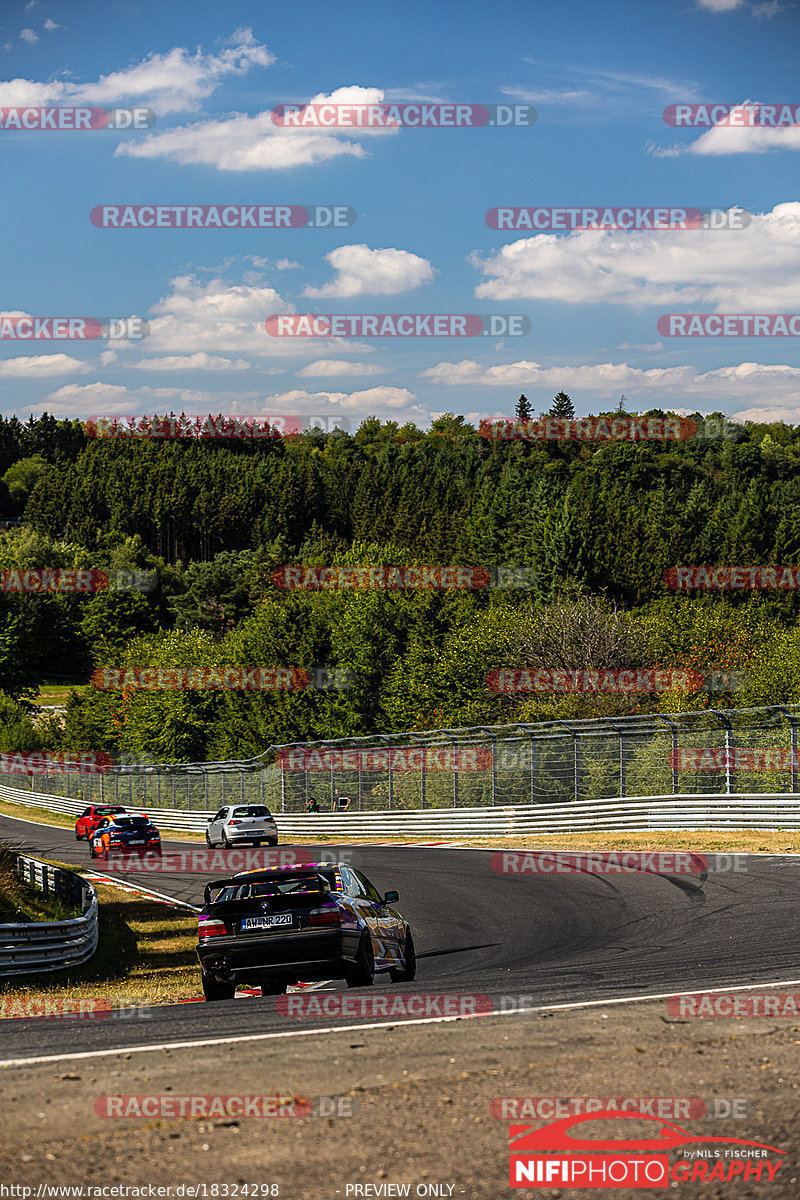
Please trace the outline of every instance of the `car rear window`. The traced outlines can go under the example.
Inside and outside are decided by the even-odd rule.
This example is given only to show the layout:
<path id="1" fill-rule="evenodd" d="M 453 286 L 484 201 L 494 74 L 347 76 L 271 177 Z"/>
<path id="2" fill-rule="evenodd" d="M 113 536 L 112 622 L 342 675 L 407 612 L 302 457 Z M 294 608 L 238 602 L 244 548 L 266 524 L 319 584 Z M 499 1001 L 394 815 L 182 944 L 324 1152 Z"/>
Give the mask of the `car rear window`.
<path id="1" fill-rule="evenodd" d="M 231 816 L 237 818 L 249 818 L 268 817 L 270 814 L 266 806 L 260 805 L 251 805 L 249 806 L 236 808 L 232 811 Z"/>
<path id="2" fill-rule="evenodd" d="M 244 882 L 237 885 L 227 885 L 213 898 L 212 903 L 240 900 L 257 899 L 283 895 L 327 895 L 335 886 L 334 872 L 320 871 L 311 873 L 281 875 L 273 878 Z"/>
<path id="3" fill-rule="evenodd" d="M 124 828 L 148 828 L 151 824 L 148 818 L 142 817 L 120 817 L 115 822 L 116 825 Z"/>

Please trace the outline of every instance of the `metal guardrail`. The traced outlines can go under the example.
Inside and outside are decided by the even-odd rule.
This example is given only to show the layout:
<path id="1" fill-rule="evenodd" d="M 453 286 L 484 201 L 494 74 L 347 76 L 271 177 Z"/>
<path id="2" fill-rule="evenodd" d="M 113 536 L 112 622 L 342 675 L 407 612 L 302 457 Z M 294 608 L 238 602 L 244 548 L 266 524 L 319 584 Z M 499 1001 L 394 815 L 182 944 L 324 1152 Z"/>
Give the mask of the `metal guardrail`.
<path id="1" fill-rule="evenodd" d="M 351 811 L 346 814 L 274 814 L 282 842 L 296 837 L 329 839 L 352 836 L 369 838 L 404 837 L 411 839 L 497 836 L 621 830 L 625 829 L 685 831 L 730 828 L 775 829 L 800 829 L 800 803 L 793 793 L 718 793 L 702 794 L 670 794 L 548 804 L 372 812 Z M 173 810 L 148 807 L 146 811 L 160 829 L 201 833 L 206 829 L 209 813 L 205 810 Z M 79 803 L 62 797 L 20 791 L 0 786 L 0 798 L 75 816 L 83 809 Z"/>
<path id="2" fill-rule="evenodd" d="M 17 855 L 17 869 L 21 879 L 67 905 L 81 909 L 82 916 L 60 921 L 0 924 L 0 980 L 9 977 L 67 969 L 82 964 L 92 957 L 97 947 L 99 932 L 99 915 L 97 894 L 93 886 L 75 873 L 23 855 Z"/>
<path id="3" fill-rule="evenodd" d="M 282 814 L 303 814 L 312 795 L 328 810 L 336 789 L 351 798 L 350 813 L 502 807 L 676 794 L 797 793 L 800 800 L 799 704 L 763 708 L 639 714 L 607 718 L 432 730 L 270 746 L 258 757 L 243 761 L 172 764 L 149 762 L 137 757 L 96 775 L 63 772 L 35 777 L 38 794 L 60 794 L 81 803 L 118 803 L 126 807 L 191 812 L 215 812 L 224 804 L 261 802 Z M 783 756 L 781 768 L 741 769 L 727 764 L 705 771 L 680 766 L 680 751 L 698 747 L 729 754 L 748 749 L 769 750 Z"/>

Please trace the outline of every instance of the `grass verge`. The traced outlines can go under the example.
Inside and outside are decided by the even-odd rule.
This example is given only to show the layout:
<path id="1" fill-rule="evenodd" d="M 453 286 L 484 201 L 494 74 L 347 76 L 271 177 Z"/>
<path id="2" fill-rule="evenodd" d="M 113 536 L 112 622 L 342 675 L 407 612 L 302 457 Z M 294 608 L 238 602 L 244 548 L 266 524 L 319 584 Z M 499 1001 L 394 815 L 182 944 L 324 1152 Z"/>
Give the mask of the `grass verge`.
<path id="1" fill-rule="evenodd" d="M 46 998 L 50 1000 L 88 1001 L 102 998 L 115 1007 L 172 1003 L 197 997 L 201 991 L 198 962 L 195 955 L 197 920 L 195 915 L 104 885 L 97 885 L 100 908 L 100 937 L 97 951 L 90 961 L 72 970 L 55 974 L 46 981 L 40 976 L 19 977 L 0 984 L 0 1000 Z"/>

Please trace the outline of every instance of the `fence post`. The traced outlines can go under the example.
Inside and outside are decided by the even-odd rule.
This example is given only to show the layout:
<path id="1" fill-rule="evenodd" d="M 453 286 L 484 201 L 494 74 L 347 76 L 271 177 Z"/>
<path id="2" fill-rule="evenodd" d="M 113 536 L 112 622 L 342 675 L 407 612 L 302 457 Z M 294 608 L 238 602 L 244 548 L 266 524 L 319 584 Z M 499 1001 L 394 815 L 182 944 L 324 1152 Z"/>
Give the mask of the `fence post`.
<path id="1" fill-rule="evenodd" d="M 579 747 L 579 732 L 572 727 L 569 722 L 561 719 L 558 723 L 564 725 L 569 731 L 573 738 L 574 762 L 574 778 L 573 789 L 575 802 L 579 801 L 580 787 L 580 770 Z"/>
<path id="2" fill-rule="evenodd" d="M 497 736 L 488 727 L 479 726 L 478 728 L 488 735 L 492 740 L 492 779 L 491 802 L 492 806 L 497 805 Z"/>
<path id="3" fill-rule="evenodd" d="M 732 794 L 735 790 L 733 783 L 731 761 L 733 742 L 733 728 L 729 718 L 717 710 L 709 709 L 710 712 L 718 719 L 723 726 L 725 730 L 726 762 L 726 794 Z"/>
<path id="4" fill-rule="evenodd" d="M 420 777 L 420 805 L 423 810 L 426 808 L 426 794 L 427 774 L 426 747 L 424 741 L 416 734 L 412 732 L 408 735 L 422 746 L 422 761 Z"/>
<path id="5" fill-rule="evenodd" d="M 672 792 L 673 796 L 678 795 L 678 769 L 677 765 L 678 751 L 678 728 L 675 722 L 661 714 L 655 714 L 658 718 L 669 727 L 671 731 L 672 751 L 670 756 L 672 773 Z"/>
<path id="6" fill-rule="evenodd" d="M 282 762 L 281 769 L 281 813 L 285 813 L 286 799 L 286 771 L 285 766 Z"/>
<path id="7" fill-rule="evenodd" d="M 612 727 L 617 733 L 619 741 L 619 763 L 620 785 L 620 797 L 625 799 L 627 792 L 627 786 L 625 752 L 624 730 L 613 720 L 609 718 L 605 718 L 606 723 Z"/>
<path id="8" fill-rule="evenodd" d="M 790 724 L 791 766 L 791 789 L 792 793 L 797 793 L 799 789 L 798 786 L 798 737 L 797 733 L 798 719 L 795 715 L 789 713 L 787 709 L 783 706 L 776 706 L 781 713 L 786 717 Z"/>

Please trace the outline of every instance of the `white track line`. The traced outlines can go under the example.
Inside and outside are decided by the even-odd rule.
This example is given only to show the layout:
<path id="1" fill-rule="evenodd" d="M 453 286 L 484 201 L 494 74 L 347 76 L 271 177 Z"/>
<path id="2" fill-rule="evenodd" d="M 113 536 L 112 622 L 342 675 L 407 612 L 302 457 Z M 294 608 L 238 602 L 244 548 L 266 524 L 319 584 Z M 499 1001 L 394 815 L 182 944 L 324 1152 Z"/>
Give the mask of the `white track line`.
<path id="1" fill-rule="evenodd" d="M 129 1055 L 136 1053 L 172 1051 L 178 1049 L 274 1040 L 378 1029 L 392 1027 L 448 1023 L 479 1018 L 517 1016 L 524 1014 L 606 1007 L 611 1005 L 628 1004 L 697 994 L 697 989 L 693 991 L 657 993 L 592 1001 L 583 1001 L 540 1006 L 509 1011 L 399 1020 L 390 1019 L 386 1021 L 281 1032 L 250 1034 L 133 1046 L 124 1046 L 108 1049 L 15 1059 L 0 1060 L 0 1069 L 11 1067 L 37 1065 L 72 1060 L 94 1059 L 122 1054 Z M 758 991 L 766 988 L 800 986 L 800 978 L 756 985 L 751 984 L 711 987 L 705 990 L 712 994 L 743 991 Z"/>
<path id="2" fill-rule="evenodd" d="M 195 913 L 199 913 L 201 909 L 186 902 L 160 892 L 133 883 L 126 879 L 106 875 L 93 871 L 84 876 L 84 878 L 98 881 L 108 886 L 114 886 L 127 891 L 158 899 L 177 907 L 181 907 Z"/>

